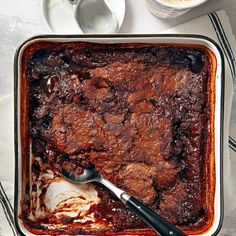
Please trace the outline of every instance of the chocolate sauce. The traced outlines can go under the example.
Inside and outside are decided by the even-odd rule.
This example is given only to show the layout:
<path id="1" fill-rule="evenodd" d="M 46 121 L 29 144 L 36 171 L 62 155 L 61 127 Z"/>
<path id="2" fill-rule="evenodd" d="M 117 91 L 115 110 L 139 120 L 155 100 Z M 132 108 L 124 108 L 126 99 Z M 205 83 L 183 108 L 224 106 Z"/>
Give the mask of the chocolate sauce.
<path id="1" fill-rule="evenodd" d="M 60 174 L 63 163 L 73 171 L 81 174 L 85 167 L 93 165 L 107 178 L 115 184 L 148 205 L 155 211 L 177 226 L 185 226 L 188 230 L 198 226 L 197 222 L 205 222 L 201 219 L 207 218 L 207 212 L 205 200 L 205 176 L 204 167 L 206 155 L 209 119 L 207 86 L 209 82 L 210 66 L 208 56 L 202 49 L 173 47 L 150 46 L 128 47 L 128 45 L 109 45 L 85 44 L 87 49 L 81 49 L 78 44 L 62 44 L 60 49 L 52 45 L 45 49 L 35 50 L 28 62 L 27 73 L 27 79 L 30 85 L 29 89 L 30 111 L 29 122 L 30 138 L 33 144 L 33 155 L 40 157 L 55 173 Z M 103 227 L 99 232 L 146 228 L 145 224 L 133 213 L 126 208 L 118 199 L 102 187 L 96 186 L 101 202 L 89 210 L 94 211 L 98 223 L 102 220 Z M 73 224 L 73 218 L 69 222 L 65 219 L 66 223 L 71 225 L 71 229 L 61 229 L 52 233 L 68 233 L 73 232 L 90 234 L 92 230 L 81 230 L 79 224 Z M 32 227 L 40 228 L 42 223 L 46 224 L 50 220 L 44 219 L 33 222 L 28 220 L 30 211 L 24 210 L 23 219 Z M 31 170 L 38 175 L 40 170 L 35 162 Z M 27 191 L 27 198 L 32 198 Z M 27 200 L 22 203 L 27 205 Z M 49 223 L 54 223 L 52 218 Z"/>

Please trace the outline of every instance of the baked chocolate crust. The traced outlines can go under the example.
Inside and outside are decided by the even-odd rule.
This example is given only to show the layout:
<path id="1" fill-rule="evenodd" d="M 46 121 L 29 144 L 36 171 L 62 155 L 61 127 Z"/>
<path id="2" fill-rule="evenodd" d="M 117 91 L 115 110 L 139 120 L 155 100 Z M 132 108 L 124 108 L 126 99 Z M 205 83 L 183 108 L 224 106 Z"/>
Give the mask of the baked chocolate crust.
<path id="1" fill-rule="evenodd" d="M 199 227 L 207 221 L 209 214 L 206 201 L 206 177 L 205 168 L 208 148 L 209 122 L 210 116 L 209 93 L 210 73 L 211 67 L 207 52 L 200 48 L 189 47 L 128 44 L 103 45 L 88 43 L 47 45 L 34 51 L 27 62 L 27 78 L 29 89 L 29 105 L 28 134 L 32 144 L 32 153 L 34 157 L 39 157 L 43 164 L 49 166 L 56 175 L 60 176 L 61 168 L 64 162 L 73 171 L 82 172 L 85 167 L 93 165 L 107 178 L 115 184 L 137 198 L 172 223 L 186 230 Z M 102 187 L 95 185 L 101 202 L 90 209 L 94 213 L 97 221 L 103 221 L 103 227 L 97 231 L 123 231 L 129 229 L 143 229 L 147 227 L 135 214 L 131 212 L 114 196 Z M 26 193 L 23 209 L 22 217 L 30 227 L 44 230 L 48 230 L 45 224 L 52 223 L 52 219 L 38 219 L 37 223 L 29 220 L 29 212 L 26 208 L 29 204 L 30 194 Z M 36 158 L 32 165 L 32 171 L 35 175 L 40 174 L 40 166 Z M 93 231 L 81 230 L 77 223 L 70 232 L 86 234 Z M 53 233 L 69 233 L 61 229 Z M 34 182 L 32 188 L 34 193 Z"/>

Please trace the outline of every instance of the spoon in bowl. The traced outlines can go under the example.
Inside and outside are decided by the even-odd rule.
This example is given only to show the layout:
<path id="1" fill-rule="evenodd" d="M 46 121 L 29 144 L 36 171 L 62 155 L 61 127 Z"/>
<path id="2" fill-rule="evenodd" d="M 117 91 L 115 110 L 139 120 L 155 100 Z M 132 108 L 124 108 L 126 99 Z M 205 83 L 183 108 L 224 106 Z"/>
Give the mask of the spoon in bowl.
<path id="1" fill-rule="evenodd" d="M 108 6 L 105 0 L 69 0 L 70 4 L 76 5 L 75 10 L 74 17 L 77 23 L 80 27 L 83 32 L 86 33 L 114 33 L 118 31 L 118 23 L 116 17 Z"/>
<path id="2" fill-rule="evenodd" d="M 72 173 L 65 168 L 68 168 L 63 166 L 62 171 L 63 176 L 72 182 L 79 184 L 83 184 L 91 182 L 97 182 L 105 186 L 117 196 L 128 208 L 134 212 L 150 226 L 157 232 L 162 236 L 184 236 L 186 235 L 174 226 L 169 223 L 164 219 L 149 208 L 143 204 L 133 197 L 129 195 L 124 191 L 118 188 L 109 181 L 102 176 L 96 169 L 92 167 L 84 169 L 83 173 L 81 174 Z"/>

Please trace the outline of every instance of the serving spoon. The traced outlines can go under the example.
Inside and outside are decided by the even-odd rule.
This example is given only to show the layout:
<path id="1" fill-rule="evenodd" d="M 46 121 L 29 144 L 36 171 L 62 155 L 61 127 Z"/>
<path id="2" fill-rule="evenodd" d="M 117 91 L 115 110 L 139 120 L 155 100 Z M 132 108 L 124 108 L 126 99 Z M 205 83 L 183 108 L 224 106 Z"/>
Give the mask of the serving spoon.
<path id="1" fill-rule="evenodd" d="M 77 23 L 80 27 L 83 32 L 86 33 L 115 33 L 119 29 L 117 20 L 115 16 L 104 0 L 69 0 L 70 4 L 76 5 L 74 15 L 74 17 Z"/>
<path id="2" fill-rule="evenodd" d="M 124 191 L 120 189 L 113 184 L 102 176 L 94 167 L 89 168 L 85 168 L 83 173 L 78 175 L 70 172 L 65 168 L 63 166 L 62 171 L 63 176 L 72 182 L 79 184 L 83 184 L 91 182 L 97 182 L 105 186 L 117 196 L 128 208 L 134 212 L 150 226 L 157 232 L 162 236 L 185 236 L 185 234 L 174 226 L 169 223 L 164 219 L 149 208 L 143 204 L 133 197 L 129 195 Z"/>

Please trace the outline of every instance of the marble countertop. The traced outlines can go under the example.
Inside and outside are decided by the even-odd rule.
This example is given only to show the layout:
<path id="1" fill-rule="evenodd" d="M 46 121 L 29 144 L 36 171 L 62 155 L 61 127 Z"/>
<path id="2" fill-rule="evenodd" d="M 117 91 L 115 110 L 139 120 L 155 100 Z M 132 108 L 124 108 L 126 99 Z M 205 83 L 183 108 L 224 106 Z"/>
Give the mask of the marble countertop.
<path id="1" fill-rule="evenodd" d="M 15 0 L 0 0 L 0 96 L 4 96 L 13 92 L 13 63 L 15 50 L 21 43 L 30 37 L 40 34 L 47 34 L 52 33 L 45 23 L 45 22 L 42 16 L 41 5 L 41 0 L 23 0 L 19 1 Z M 176 19 L 168 20 L 159 19 L 149 13 L 145 7 L 143 0 L 126 0 L 126 13 L 123 25 L 120 30 L 120 33 L 157 33 L 205 14 L 215 10 L 224 9 L 228 15 L 232 26 L 233 33 L 236 35 L 236 0 L 209 0 L 208 2 L 201 6 L 192 10 Z M 231 215 L 226 217 L 224 223 L 226 227 L 235 229 L 236 215 L 236 209 Z M 236 98 L 234 97 L 231 119 L 231 125 L 236 126 Z M 236 234 L 227 234 L 221 233 L 222 236 L 232 236 Z"/>

